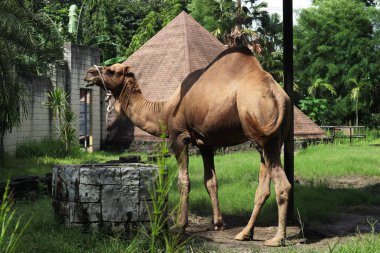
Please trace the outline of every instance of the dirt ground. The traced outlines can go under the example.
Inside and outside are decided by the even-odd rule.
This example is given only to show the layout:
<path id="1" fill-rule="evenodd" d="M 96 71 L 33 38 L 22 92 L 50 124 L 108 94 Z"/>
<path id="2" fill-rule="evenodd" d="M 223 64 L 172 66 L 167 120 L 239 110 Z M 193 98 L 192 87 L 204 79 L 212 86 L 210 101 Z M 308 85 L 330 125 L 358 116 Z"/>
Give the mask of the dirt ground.
<path id="1" fill-rule="evenodd" d="M 338 243 L 342 243 L 347 240 L 358 232 L 363 233 L 367 233 L 371 231 L 371 227 L 367 221 L 379 221 L 375 226 L 375 231 L 380 231 L 380 206 L 356 206 L 339 210 L 334 217 L 336 217 L 333 222 L 325 223 L 317 222 L 311 223 L 303 228 L 304 237 L 299 226 L 287 226 L 287 243 L 302 252 L 306 252 L 310 250 L 319 250 L 324 251 Z M 204 217 L 191 214 L 189 218 L 189 226 L 186 233 L 196 239 L 197 244 L 207 252 L 237 252 L 241 253 L 250 252 L 271 252 L 278 249 L 263 246 L 264 241 L 273 237 L 276 231 L 276 226 L 256 226 L 254 232 L 254 241 L 239 242 L 233 239 L 236 234 L 246 225 L 247 219 L 239 217 L 224 217 L 226 223 L 224 231 L 212 231 L 210 224 L 211 217 Z M 347 176 L 343 177 L 333 177 L 323 181 L 333 188 L 361 188 L 368 187 L 380 194 L 380 177 Z M 297 177 L 296 181 L 301 184 L 306 184 L 307 181 Z"/>

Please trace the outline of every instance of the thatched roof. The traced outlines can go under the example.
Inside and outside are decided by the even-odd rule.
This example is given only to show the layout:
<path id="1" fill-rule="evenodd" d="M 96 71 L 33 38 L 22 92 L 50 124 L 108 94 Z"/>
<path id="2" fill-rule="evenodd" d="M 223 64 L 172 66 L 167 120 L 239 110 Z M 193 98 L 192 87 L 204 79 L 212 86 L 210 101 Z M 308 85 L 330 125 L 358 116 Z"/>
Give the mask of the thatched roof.
<path id="1" fill-rule="evenodd" d="M 164 100 L 171 96 L 177 87 L 186 76 L 193 71 L 206 66 L 220 53 L 225 49 L 225 46 L 190 16 L 186 12 L 182 12 L 165 27 L 125 61 L 124 64 L 131 66 L 131 71 L 135 73 L 137 79 L 140 85 L 144 96 L 148 99 L 154 101 Z M 294 106 L 295 134 L 295 138 L 300 139 L 316 139 L 327 138 L 323 130 L 297 108 Z M 134 138 L 146 139 L 150 139 L 153 137 L 136 127 L 134 133 Z"/>
<path id="2" fill-rule="evenodd" d="M 218 54 L 227 48 L 221 43 L 211 34 L 184 11 L 183 11 L 166 26 L 147 42 L 123 63 L 131 66 L 131 70 L 135 75 L 141 87 L 144 96 L 148 99 L 156 101 L 159 100 L 164 100 L 171 96 L 177 87 L 188 74 L 200 68 L 206 67 Z"/>
<path id="3" fill-rule="evenodd" d="M 294 107 L 294 135 L 296 139 L 303 139 L 307 140 L 314 139 L 326 139 L 327 137 L 326 133 L 313 121 L 300 110 L 295 106 Z"/>

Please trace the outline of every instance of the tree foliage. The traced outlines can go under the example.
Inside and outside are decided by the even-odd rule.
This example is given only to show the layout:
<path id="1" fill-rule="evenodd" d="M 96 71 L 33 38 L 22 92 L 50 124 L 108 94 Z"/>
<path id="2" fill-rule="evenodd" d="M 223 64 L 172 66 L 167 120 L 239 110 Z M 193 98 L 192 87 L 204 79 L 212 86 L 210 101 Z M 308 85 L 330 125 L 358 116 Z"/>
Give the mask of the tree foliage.
<path id="1" fill-rule="evenodd" d="M 362 114 L 369 115 L 375 111 L 373 107 L 375 98 L 373 95 L 374 87 L 379 84 L 380 71 L 379 67 L 379 45 L 375 37 L 374 18 L 380 11 L 373 7 L 368 7 L 359 0 L 332 0 L 314 1 L 314 7 L 302 10 L 299 17 L 298 24 L 295 28 L 295 36 L 294 40 L 295 50 L 295 74 L 301 89 L 301 97 L 308 97 L 308 88 L 314 85 L 317 80 L 324 80 L 320 84 L 326 83 L 331 84 L 337 94 L 333 96 L 324 97 L 325 93 L 321 92 L 318 98 L 327 98 L 331 109 L 329 119 L 331 124 L 339 124 L 346 123 L 354 119 L 355 103 L 350 99 L 350 94 L 355 85 L 351 80 L 356 80 L 357 83 L 362 83 L 363 96 L 358 107 Z"/>
<path id="2" fill-rule="evenodd" d="M 2 0 L 0 3 L 0 137 L 1 141 L 0 146 L 0 157 L 4 153 L 3 144 L 3 140 L 5 133 L 20 124 L 22 114 L 26 115 L 28 103 L 27 96 L 27 90 L 20 77 L 46 73 L 48 69 L 48 64 L 61 57 L 62 52 L 61 48 L 62 42 L 61 37 L 55 26 L 47 16 L 39 11 L 36 11 L 32 1 Z"/>
<path id="3" fill-rule="evenodd" d="M 189 6 L 192 17 L 196 20 L 225 44 L 232 46 L 243 44 L 249 47 L 257 57 L 265 69 L 271 73 L 278 82 L 282 82 L 283 73 L 282 68 L 282 23 L 277 13 L 269 14 L 267 10 L 267 4 L 265 1 L 249 0 L 240 1 L 224 0 L 193 0 Z"/>
<path id="4" fill-rule="evenodd" d="M 159 1 L 154 7 L 142 20 L 138 27 L 136 32 L 132 38 L 128 48 L 125 53 L 127 57 L 134 53 L 137 50 L 146 42 L 165 26 L 181 12 L 184 10 L 187 11 L 187 6 L 190 1 L 188 0 L 167 0 L 163 1 Z"/>

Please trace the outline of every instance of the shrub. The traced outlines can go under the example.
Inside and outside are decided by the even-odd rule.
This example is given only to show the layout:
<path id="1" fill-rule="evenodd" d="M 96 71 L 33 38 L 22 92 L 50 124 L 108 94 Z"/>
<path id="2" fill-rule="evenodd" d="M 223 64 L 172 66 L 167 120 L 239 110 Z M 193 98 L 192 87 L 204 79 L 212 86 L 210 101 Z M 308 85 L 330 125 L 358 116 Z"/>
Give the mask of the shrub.
<path id="1" fill-rule="evenodd" d="M 62 88 L 56 87 L 52 91 L 48 93 L 49 100 L 45 102 L 45 105 L 51 109 L 54 117 L 57 122 L 57 128 L 59 135 L 59 139 L 63 145 L 63 152 L 67 155 L 69 154 L 71 146 L 77 141 L 77 137 L 75 133 L 76 132 L 72 125 L 76 118 L 75 114 L 71 109 L 68 100 L 69 94 L 65 92 Z"/>
<path id="2" fill-rule="evenodd" d="M 67 152 L 64 148 L 61 141 L 52 139 L 44 139 L 40 141 L 28 141 L 22 144 L 17 146 L 16 153 L 16 158 L 27 158 L 47 156 L 59 158 L 57 157 L 63 157 L 67 155 L 76 156 L 80 153 L 80 149 L 79 144 L 76 145 L 72 144 Z"/>

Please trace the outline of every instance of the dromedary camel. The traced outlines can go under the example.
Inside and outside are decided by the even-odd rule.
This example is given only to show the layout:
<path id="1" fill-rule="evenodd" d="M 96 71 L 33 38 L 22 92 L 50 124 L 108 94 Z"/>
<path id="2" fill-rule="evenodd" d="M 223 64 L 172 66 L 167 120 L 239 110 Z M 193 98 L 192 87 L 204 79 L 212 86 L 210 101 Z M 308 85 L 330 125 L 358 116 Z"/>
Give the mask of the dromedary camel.
<path id="1" fill-rule="evenodd" d="M 257 60 L 246 47 L 226 49 L 210 64 L 205 68 L 191 73 L 182 83 L 167 101 L 153 102 L 144 98 L 134 75 L 130 71 L 130 67 L 120 64 L 116 64 L 109 67 L 100 67 L 94 66 L 89 69 L 85 78 L 89 85 L 97 85 L 111 92 L 119 105 L 119 111 L 128 116 L 136 126 L 155 136 L 159 136 L 161 121 L 167 126 L 167 135 L 178 163 L 179 169 L 178 183 L 181 196 L 181 209 L 178 219 L 178 226 L 184 230 L 188 223 L 188 201 L 190 189 L 190 183 L 188 171 L 188 144 L 191 143 L 199 147 L 204 162 L 204 183 L 211 199 L 213 211 L 213 222 L 216 231 L 224 228 L 218 200 L 218 185 L 215 171 L 213 147 L 225 147 L 239 144 L 248 140 L 255 143 L 261 156 L 259 183 L 255 196 L 254 208 L 250 219 L 247 225 L 234 239 L 239 240 L 250 240 L 253 236 L 253 226 L 264 203 L 270 194 L 270 179 L 274 181 L 278 210 L 278 229 L 274 238 L 265 242 L 265 245 L 276 246 L 283 244 L 286 234 L 286 213 L 288 202 L 288 195 L 291 187 L 282 167 L 280 157 L 280 150 L 289 128 L 287 122 L 291 106 L 287 95 L 270 74 L 264 71 Z"/>

